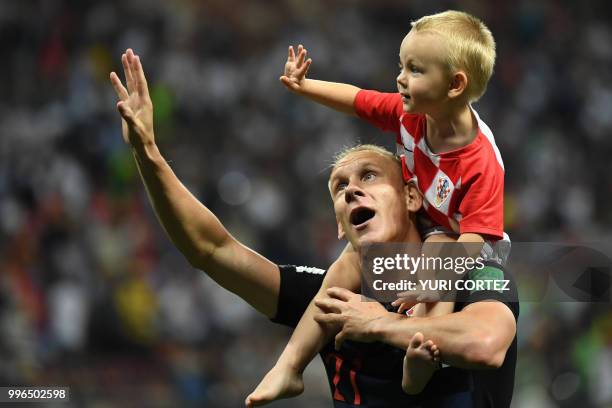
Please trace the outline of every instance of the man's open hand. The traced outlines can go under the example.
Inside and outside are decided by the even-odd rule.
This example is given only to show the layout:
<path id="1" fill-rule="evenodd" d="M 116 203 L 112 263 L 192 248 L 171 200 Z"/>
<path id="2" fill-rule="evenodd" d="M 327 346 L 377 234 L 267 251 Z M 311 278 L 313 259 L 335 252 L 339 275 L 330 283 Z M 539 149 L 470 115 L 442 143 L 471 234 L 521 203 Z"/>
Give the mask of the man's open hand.
<path id="1" fill-rule="evenodd" d="M 380 303 L 373 301 L 365 301 L 362 296 L 343 288 L 334 287 L 327 290 L 327 294 L 330 298 L 316 299 L 315 303 L 323 312 L 315 315 L 315 320 L 322 324 L 339 326 L 341 329 L 335 339 L 335 347 L 337 351 L 345 340 L 353 340 L 363 342 L 371 342 L 376 340 L 374 334 L 373 327 L 376 320 L 389 313 Z"/>
<path id="2" fill-rule="evenodd" d="M 124 141 L 134 147 L 149 145 L 154 144 L 153 119 L 153 106 L 149 94 L 146 80 L 139 56 L 134 54 L 133 50 L 128 48 L 121 58 L 124 71 L 127 89 L 123 85 L 121 81 L 115 72 L 111 72 L 110 79 L 119 99 L 117 104 L 117 108 L 122 117 L 122 132 Z"/>
<path id="3" fill-rule="evenodd" d="M 285 66 L 284 75 L 280 77 L 280 81 L 290 90 L 296 92 L 300 91 L 305 78 L 313 59 L 306 59 L 307 51 L 301 44 L 298 47 L 298 52 L 297 59 L 292 45 L 288 49 L 288 57 Z"/>

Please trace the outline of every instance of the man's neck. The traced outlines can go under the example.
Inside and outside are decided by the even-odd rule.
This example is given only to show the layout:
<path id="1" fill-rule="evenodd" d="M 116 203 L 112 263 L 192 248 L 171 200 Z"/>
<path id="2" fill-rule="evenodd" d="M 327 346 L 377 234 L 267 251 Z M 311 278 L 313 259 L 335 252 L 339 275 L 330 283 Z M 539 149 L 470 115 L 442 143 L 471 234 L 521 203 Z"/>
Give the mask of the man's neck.
<path id="1" fill-rule="evenodd" d="M 427 114 L 426 141 L 433 153 L 442 153 L 457 149 L 467 145 L 473 141 L 477 134 L 478 128 L 477 120 L 475 118 L 469 105 L 463 104 L 451 108 L 447 111 L 438 113 L 434 115 Z"/>
<path id="2" fill-rule="evenodd" d="M 422 239 L 420 234 L 414 223 L 412 223 L 412 228 L 409 228 L 402 242 L 406 243 L 415 244 L 420 244 L 422 243 Z"/>

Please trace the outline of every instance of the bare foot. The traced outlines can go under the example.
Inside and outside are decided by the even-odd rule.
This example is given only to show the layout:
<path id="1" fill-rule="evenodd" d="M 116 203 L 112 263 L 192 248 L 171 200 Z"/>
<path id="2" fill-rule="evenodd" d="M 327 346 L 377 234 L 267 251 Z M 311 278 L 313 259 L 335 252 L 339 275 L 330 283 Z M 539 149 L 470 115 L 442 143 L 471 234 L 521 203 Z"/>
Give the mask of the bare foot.
<path id="1" fill-rule="evenodd" d="M 417 332 L 411 339 L 405 355 L 403 368 L 402 389 L 408 394 L 418 394 L 424 389 L 433 374 L 438 367 L 440 352 L 436 345 L 430 340 L 424 341 L 423 333 Z"/>
<path id="2" fill-rule="evenodd" d="M 304 389 L 302 375 L 291 369 L 275 366 L 266 375 L 257 387 L 245 400 L 245 406 L 249 408 L 264 405 L 276 400 L 286 398 L 290 398 L 298 395 L 302 393 Z"/>

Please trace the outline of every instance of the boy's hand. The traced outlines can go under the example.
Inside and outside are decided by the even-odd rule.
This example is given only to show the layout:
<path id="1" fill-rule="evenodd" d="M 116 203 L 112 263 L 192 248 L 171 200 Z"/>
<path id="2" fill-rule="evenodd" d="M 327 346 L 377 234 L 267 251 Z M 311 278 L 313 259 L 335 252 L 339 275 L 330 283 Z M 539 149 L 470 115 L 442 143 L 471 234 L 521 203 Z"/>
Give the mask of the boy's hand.
<path id="1" fill-rule="evenodd" d="M 312 61 L 309 57 L 306 61 L 307 51 L 301 44 L 298 47 L 298 52 L 297 59 L 292 45 L 288 47 L 288 56 L 284 71 L 284 75 L 280 77 L 280 81 L 290 90 L 296 92 L 300 92 L 302 86 L 307 73 Z"/>
<path id="2" fill-rule="evenodd" d="M 153 106 L 149 94 L 146 80 L 139 56 L 135 55 L 131 49 L 127 49 L 121 58 L 127 85 L 127 90 L 123 85 L 115 72 L 111 72 L 110 77 L 111 82 L 118 96 L 119 100 L 117 104 L 117 108 L 122 117 L 122 132 L 124 141 L 134 147 L 154 144 L 153 119 Z"/>

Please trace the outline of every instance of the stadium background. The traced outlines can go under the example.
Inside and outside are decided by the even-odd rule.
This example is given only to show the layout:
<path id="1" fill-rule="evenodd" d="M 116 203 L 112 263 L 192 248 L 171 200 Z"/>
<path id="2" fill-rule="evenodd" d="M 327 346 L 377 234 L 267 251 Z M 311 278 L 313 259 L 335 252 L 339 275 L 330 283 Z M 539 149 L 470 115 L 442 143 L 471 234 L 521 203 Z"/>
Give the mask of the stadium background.
<path id="1" fill-rule="evenodd" d="M 486 95 L 475 107 L 493 129 L 506 164 L 506 227 L 515 241 L 602 242 L 610 239 L 612 183 L 612 38 L 610 6 L 604 1 L 336 1 L 310 0 L 266 1 L 191 1 L 133 0 L 127 1 L 7 0 L 0 2 L 0 280 L 0 385 L 69 385 L 72 390 L 72 406 L 112 407 L 127 406 L 167 407 L 178 406 L 237 407 L 277 358 L 289 332 L 271 324 L 188 265 L 165 237 L 150 208 L 128 150 L 123 144 L 108 72 L 120 69 L 119 56 L 128 45 L 141 54 L 156 110 L 156 133 L 161 149 L 182 181 L 217 214 L 236 237 L 276 262 L 326 267 L 339 251 L 332 210 L 326 191 L 326 168 L 333 153 L 356 140 L 375 141 L 391 146 L 392 135 L 381 135 L 367 125 L 302 100 L 286 91 L 278 81 L 289 44 L 305 43 L 314 61 L 310 77 L 352 83 L 365 88 L 394 91 L 398 46 L 412 19 L 449 8 L 465 10 L 482 17 L 494 33 L 498 46 L 497 66 Z M 523 304 L 522 308 L 515 399 L 515 407 L 612 407 L 612 312 L 609 304 Z M 320 362 L 314 362 L 309 371 L 305 397 L 272 406 L 313 407 L 331 405 Z"/>

